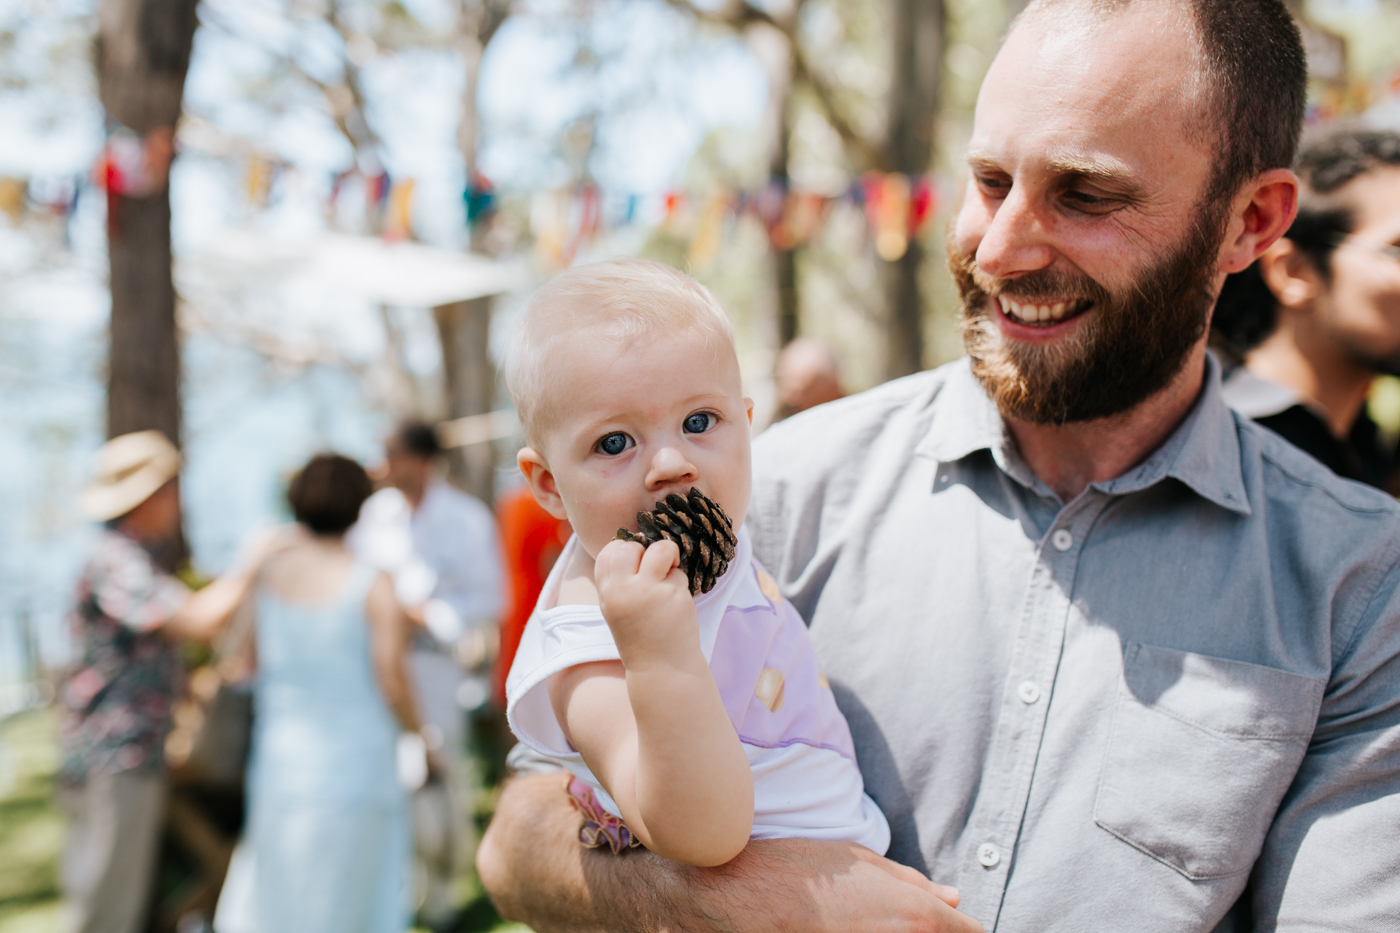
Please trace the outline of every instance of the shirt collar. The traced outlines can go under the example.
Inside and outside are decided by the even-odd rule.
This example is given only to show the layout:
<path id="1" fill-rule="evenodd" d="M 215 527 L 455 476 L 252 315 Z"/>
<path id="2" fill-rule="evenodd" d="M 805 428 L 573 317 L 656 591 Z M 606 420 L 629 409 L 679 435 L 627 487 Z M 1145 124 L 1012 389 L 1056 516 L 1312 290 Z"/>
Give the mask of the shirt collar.
<path id="1" fill-rule="evenodd" d="M 1224 508 L 1246 515 L 1251 513 L 1245 489 L 1236 421 L 1221 395 L 1220 367 L 1212 354 L 1207 354 L 1204 386 L 1194 406 L 1170 437 L 1140 464 L 1113 480 L 1092 484 L 1095 489 L 1117 496 L 1145 489 L 1168 477 L 1175 478 L 1204 498 Z M 1034 476 L 1021 458 L 998 410 L 972 373 L 969 359 L 963 359 L 950 366 L 948 378 L 935 400 L 928 434 L 916 449 L 916 453 L 944 463 L 957 461 L 979 450 L 989 450 L 999 468 L 1018 483 L 1043 495 L 1053 495 L 1042 481 Z"/>
<path id="2" fill-rule="evenodd" d="M 1227 405 L 1248 418 L 1256 419 L 1275 415 L 1303 402 L 1302 396 L 1295 390 L 1259 376 L 1243 366 L 1239 366 L 1222 378 L 1222 397 Z"/>

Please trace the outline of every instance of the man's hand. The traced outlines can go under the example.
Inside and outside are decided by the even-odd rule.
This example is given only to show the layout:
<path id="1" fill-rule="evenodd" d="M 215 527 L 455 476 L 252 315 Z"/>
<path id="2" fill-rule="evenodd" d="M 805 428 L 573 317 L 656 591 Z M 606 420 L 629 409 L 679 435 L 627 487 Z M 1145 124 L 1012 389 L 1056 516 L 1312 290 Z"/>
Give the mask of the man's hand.
<path id="1" fill-rule="evenodd" d="M 686 575 L 679 568 L 679 548 L 667 539 L 644 549 L 634 542 L 614 541 L 605 546 L 596 557 L 594 574 L 602 613 L 610 628 L 625 667 L 630 671 L 661 665 L 670 666 L 693 660 L 690 656 L 698 651 L 698 620 Z"/>
<path id="2" fill-rule="evenodd" d="M 577 840 L 578 817 L 566 800 L 563 774 L 520 776 L 508 783 L 476 857 L 482 881 L 503 916 L 527 923 L 542 933 L 594 931 L 621 933 L 975 933 L 982 929 L 973 919 L 952 909 L 958 894 L 855 844 L 793 839 L 753 841 L 730 864 L 710 869 L 690 868 L 638 849 L 621 856 L 581 848 Z"/>
<path id="3" fill-rule="evenodd" d="M 734 861 L 714 869 L 686 869 L 687 886 L 694 896 L 697 918 L 709 924 L 684 929 L 734 931 L 738 933 L 790 933 L 795 930 L 819 933 L 971 933 L 982 929 L 974 920 L 956 911 L 957 890 L 931 882 L 915 870 L 893 862 L 856 843 L 836 843 L 803 839 L 755 840 Z"/>

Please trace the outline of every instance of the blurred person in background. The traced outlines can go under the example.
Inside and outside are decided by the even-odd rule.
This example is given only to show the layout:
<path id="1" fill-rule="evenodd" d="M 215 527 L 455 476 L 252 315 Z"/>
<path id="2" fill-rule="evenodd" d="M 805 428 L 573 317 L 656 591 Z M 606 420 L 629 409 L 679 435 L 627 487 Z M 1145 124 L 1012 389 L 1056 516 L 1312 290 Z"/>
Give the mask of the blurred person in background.
<path id="1" fill-rule="evenodd" d="M 413 623 L 410 660 L 429 750 L 442 750 L 443 779 L 430 781 L 419 788 L 414 801 L 415 841 L 422 877 L 422 919 L 432 927 L 450 924 L 456 912 L 450 892 L 459 854 L 468 829 L 456 765 L 464 746 L 465 709 L 478 707 L 490 694 L 483 668 L 495 651 L 498 618 L 502 607 L 503 574 L 495 519 L 487 505 L 441 479 L 442 450 L 432 425 L 405 421 L 385 442 L 384 486 L 369 498 L 348 541 L 359 558 L 391 575 L 397 599 Z"/>
<path id="2" fill-rule="evenodd" d="M 287 501 L 306 535 L 267 562 L 259 577 L 255 596 L 257 673 L 253 740 L 248 772 L 248 820 L 222 892 L 213 925 L 220 933 L 400 933 L 409 926 L 412 845 L 407 794 L 398 780 L 397 751 L 400 732 L 422 732 L 407 661 L 409 624 L 396 599 L 391 577 L 357 557 L 344 540 L 373 487 L 361 465 L 340 455 L 313 456 L 291 482 Z"/>
<path id="3" fill-rule="evenodd" d="M 796 337 L 779 352 L 775 367 L 776 388 L 778 400 L 775 422 L 821 404 L 845 397 L 846 393 L 841 381 L 838 360 L 830 348 L 820 341 L 810 337 Z"/>
<path id="4" fill-rule="evenodd" d="M 1296 167 L 1302 183 L 1298 215 L 1287 233 L 1246 270 L 1228 277 L 1212 323 L 1226 350 L 1242 356 L 1244 361 L 1224 382 L 1225 400 L 1241 413 L 1270 428 L 1341 476 L 1400 493 L 1395 439 L 1385 440 L 1365 409 L 1368 391 L 1377 375 L 1400 375 L 1400 134 L 1340 126 L 1303 142 Z"/>
<path id="5" fill-rule="evenodd" d="M 209 640 L 248 594 L 260 562 L 272 547 L 272 538 L 263 538 L 237 563 L 238 568 L 195 593 L 160 567 L 155 554 L 169 554 L 182 526 L 179 487 L 180 455 L 160 431 L 144 431 L 113 438 L 99 450 L 94 478 L 78 503 L 85 517 L 106 523 L 80 575 L 71 620 L 80 657 L 62 689 L 60 797 L 72 819 L 65 850 L 62 877 L 68 908 L 68 929 L 78 933 L 126 933 L 144 929 L 168 786 L 163 746 L 172 726 L 172 708 L 183 688 L 183 669 L 177 646 L 182 639 Z"/>
<path id="6" fill-rule="evenodd" d="M 493 696 L 499 709 L 505 709 L 505 681 L 527 623 L 534 610 L 547 577 L 572 532 L 567 520 L 556 518 L 537 503 L 527 483 L 521 484 L 501 494 L 496 508 L 509 587 L 510 604 L 501 617 L 500 646 L 494 669 Z"/>

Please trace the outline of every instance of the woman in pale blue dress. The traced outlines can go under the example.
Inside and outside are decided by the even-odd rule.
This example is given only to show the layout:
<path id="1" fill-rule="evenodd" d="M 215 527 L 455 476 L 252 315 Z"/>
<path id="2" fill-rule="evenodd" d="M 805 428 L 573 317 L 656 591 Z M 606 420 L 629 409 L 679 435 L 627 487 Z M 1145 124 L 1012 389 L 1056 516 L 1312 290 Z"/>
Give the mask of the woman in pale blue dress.
<path id="1" fill-rule="evenodd" d="M 297 519 L 311 533 L 266 563 L 257 594 L 255 721 L 248 775 L 248 821 L 217 908 L 215 930 L 222 933 L 401 933 L 409 926 L 412 845 L 407 794 L 397 779 L 396 750 L 399 731 L 417 732 L 420 726 L 405 665 L 406 622 L 387 576 L 357 562 L 342 540 L 371 487 L 362 467 L 347 458 L 323 455 L 312 459 L 293 481 L 287 495 Z"/>

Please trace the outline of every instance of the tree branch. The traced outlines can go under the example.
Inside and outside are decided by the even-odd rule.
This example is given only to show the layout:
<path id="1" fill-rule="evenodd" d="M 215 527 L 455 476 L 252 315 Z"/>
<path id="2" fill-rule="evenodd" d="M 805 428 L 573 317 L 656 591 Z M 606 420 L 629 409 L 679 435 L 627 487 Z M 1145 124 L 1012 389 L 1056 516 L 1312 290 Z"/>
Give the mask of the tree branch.
<path id="1" fill-rule="evenodd" d="M 690 0 L 665 0 L 666 4 L 700 22 L 725 27 L 738 32 L 755 25 L 765 25 L 777 30 L 787 39 L 793 54 L 794 84 L 800 83 L 811 92 L 824 117 L 841 139 L 852 159 L 863 169 L 884 169 L 884 160 L 877 145 L 866 139 L 840 109 L 835 88 L 813 68 L 799 40 L 797 30 L 801 9 L 807 0 L 798 0 L 790 16 L 780 20 L 745 0 L 731 0 L 715 10 L 699 8 Z"/>

